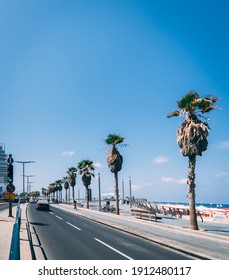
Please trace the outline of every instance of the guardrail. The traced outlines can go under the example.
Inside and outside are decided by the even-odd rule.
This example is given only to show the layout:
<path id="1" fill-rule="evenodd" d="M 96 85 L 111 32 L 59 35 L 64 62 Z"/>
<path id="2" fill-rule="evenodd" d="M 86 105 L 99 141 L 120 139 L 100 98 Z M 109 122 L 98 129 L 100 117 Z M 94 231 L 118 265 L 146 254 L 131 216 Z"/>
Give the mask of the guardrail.
<path id="1" fill-rule="evenodd" d="M 21 220 L 21 216 L 20 199 L 18 202 L 17 208 L 16 219 L 13 227 L 13 231 L 11 240 L 11 244 L 9 256 L 9 260 L 20 260 L 20 232 Z"/>

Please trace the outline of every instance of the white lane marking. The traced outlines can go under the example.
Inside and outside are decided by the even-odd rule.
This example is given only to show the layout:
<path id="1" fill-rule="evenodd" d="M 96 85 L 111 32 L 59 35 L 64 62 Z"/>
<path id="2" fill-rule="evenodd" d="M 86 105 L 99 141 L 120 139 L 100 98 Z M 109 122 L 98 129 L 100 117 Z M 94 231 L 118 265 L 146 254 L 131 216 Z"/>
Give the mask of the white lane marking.
<path id="1" fill-rule="evenodd" d="M 80 231 L 81 229 L 72 224 L 68 222 L 66 222 L 67 224 L 75 228 Z"/>
<path id="2" fill-rule="evenodd" d="M 121 255 L 130 260 L 134 260 L 134 259 L 130 257 L 116 249 L 107 244 L 100 240 L 96 238 L 94 238 L 95 240 L 107 247 Z"/>
<path id="3" fill-rule="evenodd" d="M 61 220 L 64 220 L 62 218 L 56 215 L 54 216 Z"/>
<path id="4" fill-rule="evenodd" d="M 53 215 L 54 215 L 53 212 L 50 211 L 49 213 Z"/>

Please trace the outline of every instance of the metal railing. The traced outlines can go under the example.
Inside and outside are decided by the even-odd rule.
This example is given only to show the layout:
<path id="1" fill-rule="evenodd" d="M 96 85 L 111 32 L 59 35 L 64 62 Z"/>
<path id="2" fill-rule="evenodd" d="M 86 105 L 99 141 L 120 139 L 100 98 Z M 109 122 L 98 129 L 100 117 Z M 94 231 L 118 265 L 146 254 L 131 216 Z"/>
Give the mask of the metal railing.
<path id="1" fill-rule="evenodd" d="M 13 227 L 13 231 L 11 241 L 10 251 L 9 256 L 9 260 L 20 260 L 20 235 L 21 217 L 21 212 L 20 203 L 20 199 L 19 199 L 17 207 L 16 219 Z"/>

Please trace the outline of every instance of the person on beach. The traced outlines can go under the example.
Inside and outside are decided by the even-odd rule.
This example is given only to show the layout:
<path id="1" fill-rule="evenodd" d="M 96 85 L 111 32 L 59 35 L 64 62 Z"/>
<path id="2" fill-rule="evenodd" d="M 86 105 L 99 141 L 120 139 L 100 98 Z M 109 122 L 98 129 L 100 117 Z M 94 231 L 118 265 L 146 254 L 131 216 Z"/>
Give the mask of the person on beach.
<path id="1" fill-rule="evenodd" d="M 76 199 L 75 201 L 74 199 L 74 209 L 77 209 Z"/>

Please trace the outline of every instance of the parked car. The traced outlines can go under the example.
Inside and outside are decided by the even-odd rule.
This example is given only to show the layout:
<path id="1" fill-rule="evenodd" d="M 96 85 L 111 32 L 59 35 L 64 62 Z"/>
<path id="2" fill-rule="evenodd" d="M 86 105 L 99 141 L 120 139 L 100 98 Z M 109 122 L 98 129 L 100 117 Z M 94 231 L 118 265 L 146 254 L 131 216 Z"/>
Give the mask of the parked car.
<path id="1" fill-rule="evenodd" d="M 49 203 L 48 201 L 43 199 L 44 200 L 38 200 L 36 203 L 36 209 L 39 210 L 44 210 L 49 211 L 50 208 Z"/>

